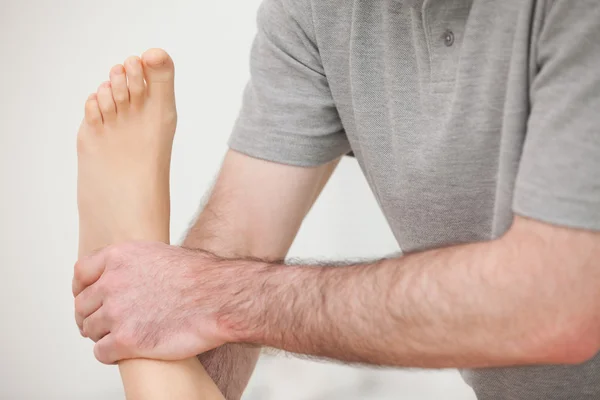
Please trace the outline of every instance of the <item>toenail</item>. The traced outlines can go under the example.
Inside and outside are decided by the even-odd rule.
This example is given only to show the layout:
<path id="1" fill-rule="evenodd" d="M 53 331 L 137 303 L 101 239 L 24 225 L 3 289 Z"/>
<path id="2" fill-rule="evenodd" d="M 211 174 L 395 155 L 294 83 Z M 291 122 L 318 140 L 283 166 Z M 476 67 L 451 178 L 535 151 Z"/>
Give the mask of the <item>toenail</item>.
<path id="1" fill-rule="evenodd" d="M 124 71 L 123 67 L 119 65 L 114 67 L 113 66 L 112 73 L 116 75 L 120 75 L 124 73 Z"/>
<path id="2" fill-rule="evenodd" d="M 162 67 L 162 66 L 166 64 L 166 60 L 164 59 L 158 58 L 154 58 L 152 59 L 146 60 L 146 64 L 154 68 Z"/>
<path id="3" fill-rule="evenodd" d="M 141 60 L 138 58 L 133 58 L 129 60 L 128 59 L 128 63 L 131 67 L 135 67 L 141 65 Z"/>
<path id="4" fill-rule="evenodd" d="M 106 88 L 110 88 L 111 86 L 111 82 L 105 82 L 101 85 Z"/>

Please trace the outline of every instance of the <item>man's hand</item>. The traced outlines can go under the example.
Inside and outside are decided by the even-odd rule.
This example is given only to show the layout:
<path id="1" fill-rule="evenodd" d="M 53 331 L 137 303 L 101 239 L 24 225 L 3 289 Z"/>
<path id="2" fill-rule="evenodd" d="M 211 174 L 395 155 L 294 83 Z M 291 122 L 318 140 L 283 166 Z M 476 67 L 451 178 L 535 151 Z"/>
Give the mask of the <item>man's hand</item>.
<path id="1" fill-rule="evenodd" d="M 208 253 L 155 243 L 131 243 L 107 247 L 91 256 L 82 259 L 76 265 L 72 291 L 75 297 L 76 321 L 83 335 L 97 342 L 94 352 L 97 359 L 102 363 L 111 364 L 124 359 L 139 358 L 170 360 L 186 359 L 224 344 L 229 340 L 218 326 L 216 316 L 220 306 L 219 301 L 243 286 L 243 271 L 233 271 L 234 264 L 225 262 Z"/>
<path id="2" fill-rule="evenodd" d="M 106 347 L 101 340 L 96 348 L 97 357 L 107 363 L 113 363 L 118 359 L 156 353 L 157 349 L 139 349 L 136 341 L 145 330 L 160 326 L 168 328 L 157 336 L 166 343 L 177 333 L 175 327 L 182 331 L 183 315 L 172 327 L 173 316 L 185 312 L 169 309 L 174 306 L 179 310 L 184 302 L 193 303 L 189 296 L 195 296 L 200 305 L 185 313 L 191 313 L 200 320 L 205 314 L 209 303 L 219 299 L 204 286 L 217 283 L 213 265 L 229 270 L 236 268 L 230 263 L 215 258 L 210 253 L 229 258 L 255 258 L 274 261 L 284 258 L 304 218 L 340 160 L 315 168 L 296 167 L 259 160 L 230 150 L 226 156 L 217 180 L 203 209 L 184 242 L 184 247 L 197 251 L 152 244 L 132 244 L 113 246 L 90 258 L 82 259 L 77 265 L 74 292 L 77 297 L 85 288 L 104 285 L 113 288 L 111 281 L 101 283 L 105 277 L 100 278 L 106 269 L 108 278 L 112 273 L 104 253 L 113 253 L 127 272 L 134 266 L 128 260 L 140 265 L 135 279 L 127 278 L 119 290 L 126 295 L 108 295 L 120 309 L 112 321 L 126 321 L 129 326 L 140 326 L 133 334 L 128 330 L 137 328 L 120 327 L 115 323 L 117 334 L 125 336 L 126 345 L 112 346 L 120 351 L 112 356 L 105 356 L 104 347 L 111 348 L 113 328 L 89 336 L 96 340 L 111 332 L 106 338 Z M 258 358 L 260 347 L 230 343 L 198 356 L 208 372 L 228 400 L 240 399 Z M 177 277 L 187 272 L 173 270 L 178 269 L 196 271 L 197 288 L 184 296 L 165 295 L 171 290 L 162 287 L 177 288 Z M 124 310 L 121 301 L 132 299 L 131 290 L 138 291 L 150 285 L 154 288 L 144 292 L 152 306 L 143 306 L 138 299 L 132 311 Z M 244 261 L 240 273 L 233 274 L 223 289 L 236 290 L 232 282 L 236 279 L 248 290 L 250 280 L 246 275 L 252 268 Z M 88 301 L 83 298 L 77 300 L 77 319 L 81 329 L 86 318 L 95 314 L 99 306 L 83 306 Z M 199 332 L 207 333 L 206 328 L 198 323 L 186 322 L 196 328 L 184 330 L 194 343 Z M 168 316 L 161 321 L 148 312 L 149 308 L 156 308 Z M 172 355 L 167 343 L 157 347 Z M 180 253 L 185 255 L 186 263 L 178 263 Z M 199 300 L 202 294 L 207 294 L 207 304 Z M 186 347 L 185 356 L 196 352 Z M 142 318 L 128 316 L 139 311 Z M 201 343 L 197 347 L 205 350 L 210 347 Z M 140 256 L 133 256 L 130 250 L 141 252 Z M 191 280 L 186 280 L 189 290 L 193 285 Z M 243 304 L 244 311 L 252 305 Z M 92 262 L 99 268 L 88 267 Z M 95 331 L 93 325 L 86 330 Z"/>
<path id="3" fill-rule="evenodd" d="M 98 341 L 96 355 L 101 362 L 110 363 L 128 358 L 182 359 L 227 343 L 241 342 L 274 347 L 297 353 L 361 363 L 407 367 L 446 368 L 469 368 L 541 364 L 578 364 L 595 356 L 599 350 L 600 315 L 597 311 L 599 274 L 597 264 L 600 248 L 598 233 L 558 227 L 519 217 L 505 236 L 493 241 L 454 246 L 372 263 L 334 268 L 303 266 L 285 266 L 248 260 L 224 260 L 207 253 L 158 244 L 136 243 L 110 247 L 77 264 L 74 286 L 78 319 L 85 334 Z"/>

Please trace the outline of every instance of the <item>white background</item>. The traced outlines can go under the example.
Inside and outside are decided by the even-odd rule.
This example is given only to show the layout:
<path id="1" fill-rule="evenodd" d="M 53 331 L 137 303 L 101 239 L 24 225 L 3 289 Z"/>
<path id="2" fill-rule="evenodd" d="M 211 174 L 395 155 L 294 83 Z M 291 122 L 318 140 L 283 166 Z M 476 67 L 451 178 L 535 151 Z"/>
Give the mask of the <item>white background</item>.
<path id="1" fill-rule="evenodd" d="M 80 338 L 74 324 L 70 287 L 77 240 L 75 133 L 81 120 L 84 100 L 105 79 L 111 66 L 150 47 L 163 47 L 171 53 L 177 65 L 177 91 L 180 120 L 174 151 L 172 174 L 172 239 L 179 242 L 218 168 L 226 147 L 226 141 L 239 109 L 242 89 L 248 78 L 248 53 L 255 29 L 255 14 L 260 0 L 226 1 L 158 1 L 72 0 L 66 1 L 0 0 L 0 269 L 0 399 L 123 399 L 117 368 L 100 366 L 92 356 L 92 344 Z M 473 400 L 472 391 L 462 382 L 456 372 L 418 372 L 369 370 L 283 358 L 263 357 L 245 399 L 426 399 Z M 291 255 L 315 258 L 379 257 L 399 250 L 354 160 L 344 160 L 302 229 Z"/>

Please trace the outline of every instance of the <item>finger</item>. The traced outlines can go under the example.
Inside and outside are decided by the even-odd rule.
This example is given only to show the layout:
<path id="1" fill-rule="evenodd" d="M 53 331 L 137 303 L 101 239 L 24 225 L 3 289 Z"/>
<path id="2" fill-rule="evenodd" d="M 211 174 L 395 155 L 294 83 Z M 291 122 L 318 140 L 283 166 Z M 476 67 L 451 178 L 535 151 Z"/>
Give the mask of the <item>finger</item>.
<path id="1" fill-rule="evenodd" d="M 103 301 L 103 297 L 99 289 L 97 284 L 88 287 L 81 292 L 75 299 L 75 315 L 77 324 L 80 330 L 83 330 L 83 321 L 101 308 Z"/>
<path id="2" fill-rule="evenodd" d="M 108 334 L 96 343 L 94 350 L 94 354 L 97 360 L 102 363 L 108 365 L 112 365 L 123 360 L 135 358 L 135 356 L 128 352 L 124 346 L 120 345 L 116 339 L 114 334 Z"/>
<path id="3" fill-rule="evenodd" d="M 73 295 L 76 297 L 86 288 L 96 282 L 104 272 L 106 256 L 105 257 L 106 252 L 102 250 L 89 256 L 84 257 L 77 261 L 74 268 L 74 277 L 72 287 Z"/>
<path id="4" fill-rule="evenodd" d="M 99 310 L 88 317 L 83 321 L 83 331 L 85 336 L 88 337 L 95 342 L 99 341 L 103 338 L 110 333 L 111 327 L 109 320 L 106 315 L 102 307 Z"/>

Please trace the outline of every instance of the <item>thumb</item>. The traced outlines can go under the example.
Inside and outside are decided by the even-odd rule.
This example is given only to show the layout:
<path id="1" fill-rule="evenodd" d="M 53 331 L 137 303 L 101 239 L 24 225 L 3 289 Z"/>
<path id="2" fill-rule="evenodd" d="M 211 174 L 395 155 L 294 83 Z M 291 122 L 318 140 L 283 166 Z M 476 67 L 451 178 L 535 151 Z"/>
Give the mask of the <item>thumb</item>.
<path id="1" fill-rule="evenodd" d="M 108 365 L 113 365 L 121 361 L 129 359 L 136 358 L 134 354 L 133 354 L 115 340 L 115 334 L 108 334 L 96 343 L 94 347 L 94 355 L 99 362 Z"/>

